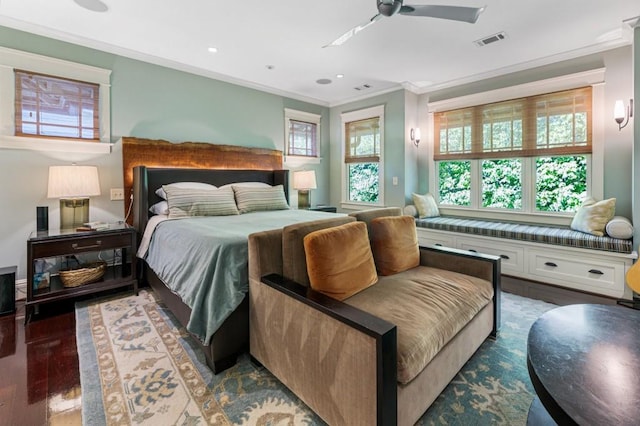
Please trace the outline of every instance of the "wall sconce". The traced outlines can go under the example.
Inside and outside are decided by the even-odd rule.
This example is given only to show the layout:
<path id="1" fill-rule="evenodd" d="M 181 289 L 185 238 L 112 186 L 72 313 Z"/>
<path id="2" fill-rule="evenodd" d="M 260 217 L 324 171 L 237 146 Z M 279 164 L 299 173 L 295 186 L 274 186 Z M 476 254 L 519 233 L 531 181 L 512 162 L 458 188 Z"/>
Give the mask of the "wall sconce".
<path id="1" fill-rule="evenodd" d="M 318 188 L 317 187 L 315 171 L 311 170 L 306 171 L 297 171 L 293 172 L 293 189 L 298 190 L 298 209 L 310 209 L 310 199 L 309 190 Z"/>
<path id="2" fill-rule="evenodd" d="M 412 128 L 410 131 L 410 138 L 412 142 L 413 142 L 415 146 L 418 146 L 420 142 L 421 137 L 421 133 L 420 128 Z"/>
<path id="3" fill-rule="evenodd" d="M 633 99 L 630 99 L 629 105 L 626 109 L 622 100 L 616 100 L 614 108 L 614 118 L 616 122 L 617 122 L 619 126 L 619 130 L 625 127 L 628 123 L 630 118 L 633 117 Z"/>
<path id="4" fill-rule="evenodd" d="M 101 193 L 97 167 L 93 166 L 49 166 L 48 192 L 47 198 L 60 198 L 60 229 L 74 228 L 83 224 L 89 222 L 89 196 L 99 196 Z"/>

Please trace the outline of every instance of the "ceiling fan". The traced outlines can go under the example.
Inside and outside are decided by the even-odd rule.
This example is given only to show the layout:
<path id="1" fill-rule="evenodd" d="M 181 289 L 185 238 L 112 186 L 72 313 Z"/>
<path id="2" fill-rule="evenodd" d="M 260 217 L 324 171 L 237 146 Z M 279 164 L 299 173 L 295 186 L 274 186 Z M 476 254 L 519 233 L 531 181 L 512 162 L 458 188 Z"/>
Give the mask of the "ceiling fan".
<path id="1" fill-rule="evenodd" d="M 376 0 L 378 13 L 367 21 L 351 29 L 337 39 L 322 47 L 330 47 L 342 45 L 357 33 L 372 25 L 383 17 L 390 17 L 398 13 L 404 15 L 426 17 L 459 21 L 471 23 L 475 23 L 485 7 L 476 8 L 472 7 L 436 5 L 403 5 L 403 0 Z"/>

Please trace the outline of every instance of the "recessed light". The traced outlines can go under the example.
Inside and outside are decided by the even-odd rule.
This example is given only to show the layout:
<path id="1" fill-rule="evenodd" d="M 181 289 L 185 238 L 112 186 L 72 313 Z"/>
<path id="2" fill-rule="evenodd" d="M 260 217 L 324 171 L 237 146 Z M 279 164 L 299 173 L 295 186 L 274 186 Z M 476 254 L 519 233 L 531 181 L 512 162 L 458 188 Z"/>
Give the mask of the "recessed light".
<path id="1" fill-rule="evenodd" d="M 219 50 L 215 47 L 210 47 L 206 50 L 208 50 L 208 52 L 213 53 L 217 53 L 218 51 Z"/>
<path id="2" fill-rule="evenodd" d="M 337 73 L 336 78 L 340 79 L 344 77 L 344 74 L 338 74 Z"/>
<path id="3" fill-rule="evenodd" d="M 317 85 L 318 84 L 324 85 L 328 84 L 330 84 L 333 82 L 329 79 L 324 78 L 316 80 Z"/>

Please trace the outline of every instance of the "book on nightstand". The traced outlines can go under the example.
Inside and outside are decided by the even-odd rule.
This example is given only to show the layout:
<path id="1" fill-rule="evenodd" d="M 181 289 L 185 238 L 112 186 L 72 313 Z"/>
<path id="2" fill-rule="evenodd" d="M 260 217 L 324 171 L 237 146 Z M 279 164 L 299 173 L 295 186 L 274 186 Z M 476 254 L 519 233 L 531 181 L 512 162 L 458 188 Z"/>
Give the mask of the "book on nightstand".
<path id="1" fill-rule="evenodd" d="M 109 228 L 109 224 L 104 222 L 87 222 L 89 223 L 84 223 L 83 226 L 78 227 L 77 226 L 76 231 L 92 231 L 108 229 Z"/>

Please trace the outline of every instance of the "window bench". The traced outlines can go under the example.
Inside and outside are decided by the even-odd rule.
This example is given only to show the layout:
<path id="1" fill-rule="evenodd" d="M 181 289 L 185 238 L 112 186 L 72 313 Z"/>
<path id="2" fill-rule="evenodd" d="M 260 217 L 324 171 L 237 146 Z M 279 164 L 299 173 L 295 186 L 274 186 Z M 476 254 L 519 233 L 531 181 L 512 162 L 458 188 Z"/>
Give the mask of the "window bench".
<path id="1" fill-rule="evenodd" d="M 567 227 L 525 224 L 464 218 L 449 216 L 441 216 L 432 218 L 416 219 L 418 238 L 421 245 L 439 245 L 496 255 L 502 258 L 501 266 L 503 274 L 615 298 L 631 298 L 631 292 L 625 284 L 625 274 L 637 257 L 632 241 L 607 237 L 599 237 L 572 230 Z"/>

